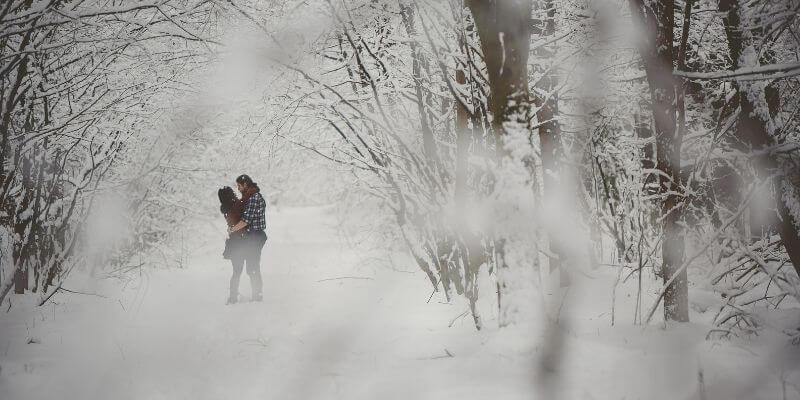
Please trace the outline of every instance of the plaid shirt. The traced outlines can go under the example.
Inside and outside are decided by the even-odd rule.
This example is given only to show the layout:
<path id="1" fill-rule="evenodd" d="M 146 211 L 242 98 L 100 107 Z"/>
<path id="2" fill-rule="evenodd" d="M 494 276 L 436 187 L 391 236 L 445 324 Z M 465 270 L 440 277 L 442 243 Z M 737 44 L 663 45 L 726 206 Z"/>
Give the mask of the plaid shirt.
<path id="1" fill-rule="evenodd" d="M 245 205 L 242 215 L 242 219 L 247 223 L 247 231 L 253 231 L 266 230 L 266 223 L 265 216 L 266 204 L 263 198 L 259 192 L 255 192 L 249 199 Z"/>

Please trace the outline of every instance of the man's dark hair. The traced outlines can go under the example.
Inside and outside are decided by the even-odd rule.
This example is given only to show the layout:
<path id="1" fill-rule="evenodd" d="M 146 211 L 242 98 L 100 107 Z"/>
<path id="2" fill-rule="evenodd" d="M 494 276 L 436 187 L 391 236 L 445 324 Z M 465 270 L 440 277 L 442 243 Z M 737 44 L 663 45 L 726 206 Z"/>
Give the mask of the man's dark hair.
<path id="1" fill-rule="evenodd" d="M 224 214 L 228 213 L 232 207 L 235 199 L 235 194 L 232 188 L 228 186 L 224 186 L 218 190 L 218 195 L 220 203 L 221 203 L 220 208 L 221 213 Z"/>
<path id="2" fill-rule="evenodd" d="M 243 174 L 239 176 L 238 176 L 235 181 L 239 184 L 244 184 L 248 186 L 249 187 L 253 187 L 257 190 L 259 190 L 257 183 L 253 182 L 253 180 L 248 175 L 244 174 Z"/>

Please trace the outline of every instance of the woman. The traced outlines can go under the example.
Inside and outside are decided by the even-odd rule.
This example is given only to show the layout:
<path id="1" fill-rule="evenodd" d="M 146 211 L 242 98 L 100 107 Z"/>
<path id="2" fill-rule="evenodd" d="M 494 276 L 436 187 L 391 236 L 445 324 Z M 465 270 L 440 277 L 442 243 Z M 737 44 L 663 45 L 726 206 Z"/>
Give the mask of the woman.
<path id="1" fill-rule="evenodd" d="M 243 266 L 244 260 L 244 254 L 242 250 L 244 238 L 245 229 L 231 230 L 231 228 L 237 225 L 241 220 L 244 205 L 243 201 L 237 198 L 232 188 L 226 186 L 218 190 L 218 196 L 221 204 L 220 209 L 226 220 L 229 232 L 229 236 L 226 240 L 223 258 L 231 260 L 233 267 L 233 274 L 230 280 L 230 288 L 229 297 L 226 304 L 233 304 L 237 302 L 239 281 Z"/>

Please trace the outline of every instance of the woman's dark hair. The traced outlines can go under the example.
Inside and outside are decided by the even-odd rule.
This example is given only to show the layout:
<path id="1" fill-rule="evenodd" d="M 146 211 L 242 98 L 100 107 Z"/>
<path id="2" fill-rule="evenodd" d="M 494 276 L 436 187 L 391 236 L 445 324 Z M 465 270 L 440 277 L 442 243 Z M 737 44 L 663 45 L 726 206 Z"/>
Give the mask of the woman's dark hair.
<path id="1" fill-rule="evenodd" d="M 259 190 L 257 183 L 253 182 L 253 180 L 248 175 L 244 174 L 243 174 L 239 176 L 238 176 L 235 181 L 239 184 L 245 184 L 250 187 L 254 187 L 257 190 Z"/>
<path id="2" fill-rule="evenodd" d="M 234 200 L 236 199 L 235 194 L 232 188 L 227 186 L 224 186 L 218 190 L 218 195 L 220 203 L 221 203 L 220 210 L 223 215 L 229 212 L 233 205 Z"/>

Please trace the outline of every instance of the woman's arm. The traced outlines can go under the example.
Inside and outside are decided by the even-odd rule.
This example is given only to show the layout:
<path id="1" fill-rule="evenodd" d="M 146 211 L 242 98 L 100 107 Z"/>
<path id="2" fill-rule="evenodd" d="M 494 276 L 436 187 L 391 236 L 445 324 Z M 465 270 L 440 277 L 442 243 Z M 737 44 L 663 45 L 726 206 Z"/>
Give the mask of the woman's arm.
<path id="1" fill-rule="evenodd" d="M 240 220 L 237 224 L 229 228 L 228 232 L 233 232 L 238 231 L 245 228 L 248 224 L 243 220 Z"/>

